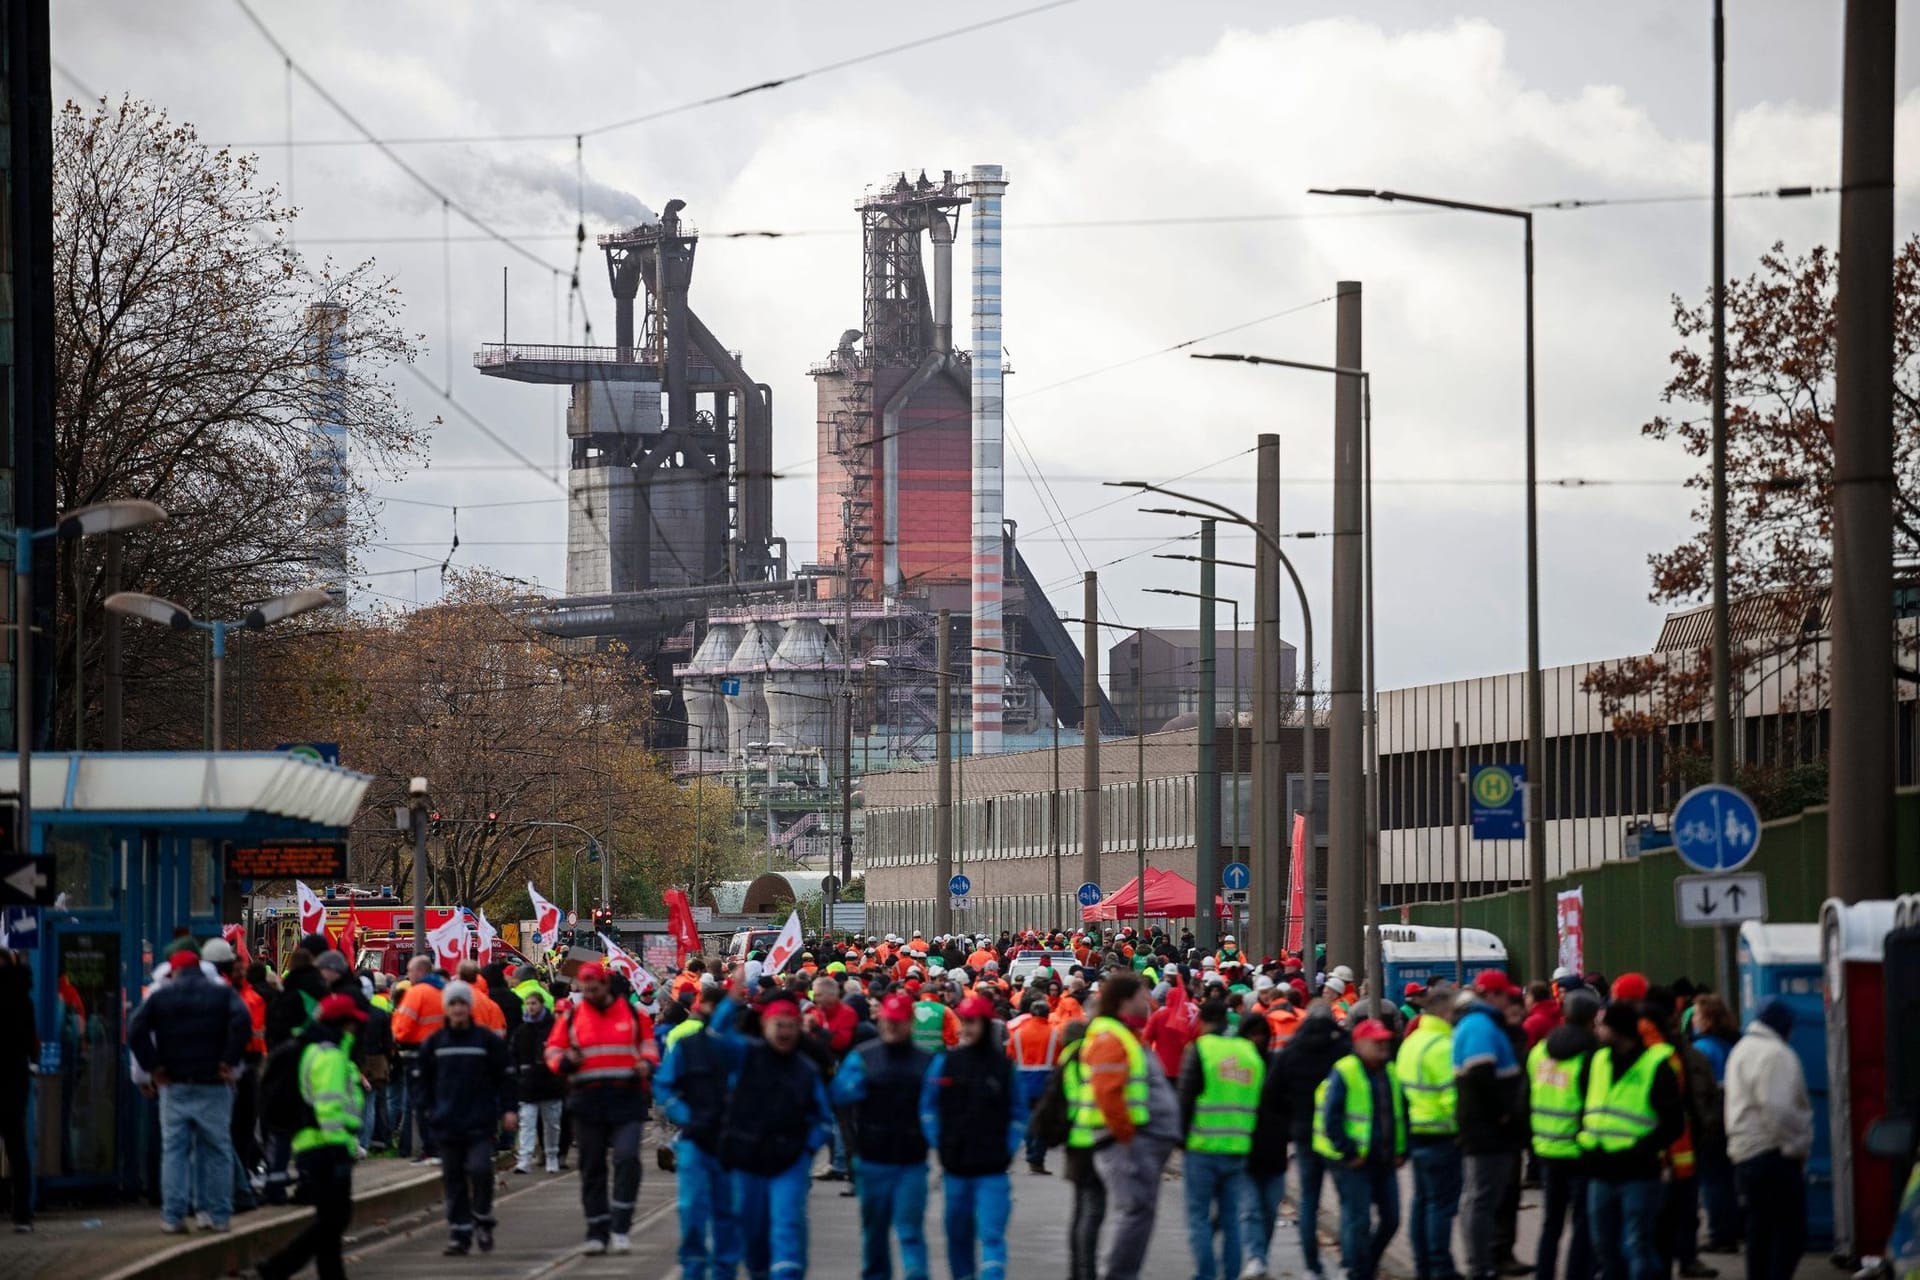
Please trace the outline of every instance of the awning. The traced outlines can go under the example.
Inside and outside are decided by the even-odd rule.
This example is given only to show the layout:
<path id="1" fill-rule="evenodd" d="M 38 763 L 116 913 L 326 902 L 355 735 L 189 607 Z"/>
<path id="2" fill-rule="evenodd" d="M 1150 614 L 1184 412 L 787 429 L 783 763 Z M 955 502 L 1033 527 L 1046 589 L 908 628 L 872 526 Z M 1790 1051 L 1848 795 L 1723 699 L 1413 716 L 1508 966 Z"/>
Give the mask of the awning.
<path id="1" fill-rule="evenodd" d="M 1194 884 L 1176 873 L 1149 867 L 1145 870 L 1146 886 L 1145 915 L 1150 918 L 1177 919 L 1196 919 L 1197 892 Z M 1083 909 L 1083 921 L 1115 920 L 1124 921 L 1141 915 L 1137 876 L 1100 903 Z M 1217 894 L 1215 900 L 1217 917 L 1227 919 L 1232 917 Z"/>
<path id="2" fill-rule="evenodd" d="M 343 828 L 351 825 L 373 777 L 319 761 L 276 752 L 228 752 L 224 753 L 132 752 L 35 754 L 31 762 L 32 800 L 36 818 L 55 813 L 113 815 L 120 814 L 193 815 L 208 819 L 261 813 L 320 826 Z M 0 793 L 18 791 L 18 757 L 0 754 Z"/>

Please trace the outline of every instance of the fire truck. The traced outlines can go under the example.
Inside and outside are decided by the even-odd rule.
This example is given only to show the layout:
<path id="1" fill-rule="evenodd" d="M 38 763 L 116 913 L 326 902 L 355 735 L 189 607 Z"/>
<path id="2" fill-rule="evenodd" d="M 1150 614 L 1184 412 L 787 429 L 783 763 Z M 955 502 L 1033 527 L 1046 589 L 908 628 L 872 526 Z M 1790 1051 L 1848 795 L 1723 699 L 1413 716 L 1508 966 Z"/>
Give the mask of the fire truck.
<path id="1" fill-rule="evenodd" d="M 403 976 L 414 949 L 414 907 L 389 895 L 376 895 L 346 886 L 328 886 L 325 896 L 325 929 L 329 938 L 337 942 L 351 915 L 355 933 L 357 969 Z M 288 908 L 268 909 L 262 946 L 268 962 L 281 970 L 302 936 L 297 903 Z M 459 913 L 468 931 L 467 955 L 478 959 L 479 934 L 477 917 L 467 908 L 427 905 L 426 926 L 429 932 Z M 529 963 L 527 957 L 501 937 L 496 937 L 493 958 L 512 964 Z"/>

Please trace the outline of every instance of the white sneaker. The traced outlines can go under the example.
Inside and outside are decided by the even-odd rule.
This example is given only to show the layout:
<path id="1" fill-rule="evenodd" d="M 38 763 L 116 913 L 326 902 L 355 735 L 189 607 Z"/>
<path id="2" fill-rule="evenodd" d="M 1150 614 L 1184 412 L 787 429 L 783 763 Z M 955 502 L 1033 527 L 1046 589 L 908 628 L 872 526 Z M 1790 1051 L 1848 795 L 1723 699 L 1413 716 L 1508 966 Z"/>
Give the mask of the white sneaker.
<path id="1" fill-rule="evenodd" d="M 548 1174 L 558 1174 L 561 1170 L 560 1165 L 557 1159 L 549 1159 L 546 1163 L 545 1169 Z"/>
<path id="2" fill-rule="evenodd" d="M 611 1247 L 611 1252 L 618 1254 L 626 1254 L 631 1252 L 632 1245 L 629 1234 L 616 1232 L 612 1234 Z"/>
<path id="3" fill-rule="evenodd" d="M 587 1255 L 599 1255 L 607 1253 L 607 1242 L 597 1238 L 591 1238 L 585 1242 L 582 1252 Z"/>
<path id="4" fill-rule="evenodd" d="M 513 1173 L 523 1175 L 530 1173 L 530 1165 L 526 1162 L 517 1162 L 513 1169 Z"/>
<path id="5" fill-rule="evenodd" d="M 1264 1263 L 1257 1258 L 1249 1258 L 1240 1272 L 1239 1280 L 1268 1280 L 1268 1272 Z"/>

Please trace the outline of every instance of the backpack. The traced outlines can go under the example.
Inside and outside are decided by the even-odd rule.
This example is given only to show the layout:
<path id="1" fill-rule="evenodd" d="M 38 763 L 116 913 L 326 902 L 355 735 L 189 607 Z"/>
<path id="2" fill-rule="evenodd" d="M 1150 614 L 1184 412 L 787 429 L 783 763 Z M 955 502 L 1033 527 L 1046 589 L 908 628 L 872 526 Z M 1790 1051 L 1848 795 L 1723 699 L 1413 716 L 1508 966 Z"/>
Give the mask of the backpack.
<path id="1" fill-rule="evenodd" d="M 1069 1068 L 1075 1063 L 1080 1040 L 1068 1047 L 1059 1065 L 1054 1069 L 1044 1091 L 1034 1105 L 1029 1121 L 1029 1130 L 1046 1149 L 1065 1145 L 1071 1133 L 1072 1107 L 1067 1094 L 1067 1076 Z"/>
<path id="2" fill-rule="evenodd" d="M 317 1116 L 312 1106 L 302 1095 L 299 1076 L 302 1056 L 313 1040 L 305 1033 L 282 1042 L 269 1053 L 263 1066 L 259 1087 L 259 1115 L 264 1126 L 270 1130 L 293 1133 L 317 1125 Z"/>

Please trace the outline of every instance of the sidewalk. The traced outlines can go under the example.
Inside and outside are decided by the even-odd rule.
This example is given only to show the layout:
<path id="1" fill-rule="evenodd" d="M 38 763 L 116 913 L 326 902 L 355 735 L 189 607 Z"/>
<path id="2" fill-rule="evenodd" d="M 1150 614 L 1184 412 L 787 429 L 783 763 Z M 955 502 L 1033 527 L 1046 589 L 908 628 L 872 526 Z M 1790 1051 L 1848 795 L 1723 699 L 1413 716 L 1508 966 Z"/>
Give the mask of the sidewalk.
<path id="1" fill-rule="evenodd" d="M 101 1280 L 197 1278 L 234 1272 L 267 1255 L 297 1231 L 313 1211 L 304 1206 L 265 1207 L 233 1217 L 230 1233 L 218 1234 L 196 1230 L 185 1236 L 164 1235 L 158 1207 L 137 1203 L 119 1206 L 57 1209 L 38 1216 L 33 1234 L 10 1236 L 0 1255 L 0 1280 L 47 1280 L 83 1276 Z M 442 1192 L 438 1166 L 415 1166 L 402 1158 L 364 1159 L 354 1167 L 355 1214 L 349 1238 L 377 1233 L 395 1218 L 438 1204 Z"/>

